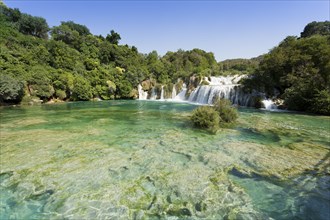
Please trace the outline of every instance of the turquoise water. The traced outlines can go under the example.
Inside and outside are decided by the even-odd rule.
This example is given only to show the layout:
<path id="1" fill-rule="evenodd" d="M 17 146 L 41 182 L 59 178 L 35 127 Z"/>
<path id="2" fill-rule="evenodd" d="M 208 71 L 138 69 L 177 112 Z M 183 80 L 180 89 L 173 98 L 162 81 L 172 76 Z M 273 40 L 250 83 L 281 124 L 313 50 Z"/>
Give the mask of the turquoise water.
<path id="1" fill-rule="evenodd" d="M 240 117 L 235 127 L 221 130 L 214 135 L 192 127 L 189 121 L 189 115 L 196 106 L 184 103 L 141 101 L 104 101 L 100 102 L 81 102 L 25 107 L 6 107 L 0 109 L 1 123 L 0 132 L 0 166 L 0 219 L 270 219 L 329 219 L 330 193 L 330 117 L 306 115 L 293 113 L 270 112 L 251 109 L 239 109 Z"/>

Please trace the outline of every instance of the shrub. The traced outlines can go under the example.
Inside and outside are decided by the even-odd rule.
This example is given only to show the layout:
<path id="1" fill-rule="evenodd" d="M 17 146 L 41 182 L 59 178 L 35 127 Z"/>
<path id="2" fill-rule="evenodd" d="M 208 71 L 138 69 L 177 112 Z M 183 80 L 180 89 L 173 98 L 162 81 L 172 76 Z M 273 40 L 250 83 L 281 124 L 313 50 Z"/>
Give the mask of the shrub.
<path id="1" fill-rule="evenodd" d="M 57 98 L 61 99 L 59 100 L 64 100 L 66 97 L 66 92 L 62 90 L 56 90 L 56 94 L 55 92 Z"/>
<path id="2" fill-rule="evenodd" d="M 329 91 L 325 90 L 321 90 L 323 91 L 317 91 L 313 98 L 311 108 L 310 110 L 311 112 L 325 115 L 330 115 L 330 95 Z"/>
<path id="3" fill-rule="evenodd" d="M 199 107 L 193 111 L 191 118 L 191 120 L 195 126 L 201 128 L 206 129 L 212 132 L 212 133 L 216 133 L 219 127 L 226 127 L 234 123 L 238 117 L 238 114 L 236 109 L 231 106 L 231 102 L 229 100 L 225 99 L 218 99 L 214 102 L 214 106 L 205 106 Z"/>
<path id="4" fill-rule="evenodd" d="M 238 115 L 237 110 L 233 107 L 232 106 L 230 100 L 226 99 L 218 99 L 214 102 L 214 106 L 213 106 L 216 112 L 218 112 L 220 118 L 220 122 L 229 123 L 235 122 L 238 117 Z"/>
<path id="5" fill-rule="evenodd" d="M 192 115 L 191 118 L 192 121 L 195 126 L 201 128 L 208 129 L 212 131 L 216 131 L 217 130 L 219 125 L 220 119 L 218 112 L 216 112 L 214 108 L 209 106 L 201 106 L 194 110 Z"/>
<path id="6" fill-rule="evenodd" d="M 22 100 L 24 93 L 24 84 L 21 82 L 9 76 L 5 75 L 0 75 L 0 104 L 1 102 L 14 103 L 18 103 Z"/>
<path id="7" fill-rule="evenodd" d="M 76 77 L 74 80 L 72 92 L 72 96 L 73 100 L 77 101 L 80 100 L 90 100 L 92 97 L 92 88 L 90 84 L 86 79 L 81 76 L 76 76 Z"/>

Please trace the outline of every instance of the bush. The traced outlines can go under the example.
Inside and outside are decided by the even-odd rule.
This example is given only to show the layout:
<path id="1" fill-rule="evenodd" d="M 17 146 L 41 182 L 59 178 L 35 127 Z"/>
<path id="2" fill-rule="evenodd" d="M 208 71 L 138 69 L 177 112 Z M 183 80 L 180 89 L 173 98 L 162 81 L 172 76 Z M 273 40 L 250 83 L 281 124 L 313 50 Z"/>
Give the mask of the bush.
<path id="1" fill-rule="evenodd" d="M 0 75 L 0 103 L 4 102 L 9 103 L 18 103 L 22 100 L 24 93 L 24 84 L 21 82 L 6 75 Z"/>
<path id="2" fill-rule="evenodd" d="M 195 126 L 201 128 L 206 129 L 214 133 L 218 130 L 219 127 L 226 127 L 234 122 L 235 122 L 238 117 L 238 114 L 236 109 L 231 106 L 231 102 L 229 100 L 225 99 L 218 99 L 214 102 L 214 106 L 205 106 L 199 107 L 193 111 L 191 118 L 191 120 Z"/>
<path id="3" fill-rule="evenodd" d="M 56 90 L 56 94 L 55 92 L 57 98 L 61 99 L 59 100 L 64 100 L 66 97 L 66 92 L 62 90 Z"/>
<path id="4" fill-rule="evenodd" d="M 314 113 L 326 115 L 330 115 L 330 95 L 329 91 L 325 90 L 321 90 L 323 91 L 317 91 L 313 98 L 311 107 L 310 111 Z"/>
<path id="5" fill-rule="evenodd" d="M 238 117 L 238 113 L 236 109 L 232 107 L 230 100 L 226 99 L 217 99 L 214 103 L 214 107 L 215 111 L 217 111 L 220 117 L 220 122 L 228 123 L 232 123 L 235 122 Z"/>
<path id="6" fill-rule="evenodd" d="M 92 97 L 92 88 L 90 84 L 86 79 L 81 76 L 76 76 L 76 77 L 74 80 L 72 92 L 72 97 L 74 101 L 83 100 L 81 101 L 90 100 Z"/>
<path id="7" fill-rule="evenodd" d="M 218 112 L 216 112 L 214 108 L 209 106 L 201 106 L 194 110 L 192 115 L 191 118 L 192 121 L 195 126 L 200 128 L 209 129 L 212 131 L 213 131 L 217 130 L 219 125 L 220 119 Z"/>

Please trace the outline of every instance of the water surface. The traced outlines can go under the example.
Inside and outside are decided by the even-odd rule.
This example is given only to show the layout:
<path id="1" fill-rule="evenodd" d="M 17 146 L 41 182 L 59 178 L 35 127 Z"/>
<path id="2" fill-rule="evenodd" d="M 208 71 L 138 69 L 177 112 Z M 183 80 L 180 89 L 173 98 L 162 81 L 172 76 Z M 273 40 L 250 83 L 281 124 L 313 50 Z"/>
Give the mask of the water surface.
<path id="1" fill-rule="evenodd" d="M 184 103 L 141 101 L 107 101 L 102 102 L 81 102 L 25 107 L 6 107 L 0 109 L 1 123 L 0 132 L 0 185 L 0 219 L 192 219 L 330 219 L 330 142 L 329 138 L 330 118 L 292 113 L 269 112 L 251 109 L 240 109 L 240 119 L 235 127 L 221 130 L 215 135 L 193 128 L 189 122 L 189 115 L 196 106 Z"/>

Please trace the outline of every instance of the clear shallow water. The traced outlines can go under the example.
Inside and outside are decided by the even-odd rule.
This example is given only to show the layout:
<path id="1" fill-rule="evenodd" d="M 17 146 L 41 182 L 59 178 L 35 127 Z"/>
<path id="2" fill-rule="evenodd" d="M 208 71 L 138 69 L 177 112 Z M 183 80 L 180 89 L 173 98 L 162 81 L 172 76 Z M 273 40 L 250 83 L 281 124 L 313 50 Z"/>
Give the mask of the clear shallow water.
<path id="1" fill-rule="evenodd" d="M 269 112 L 250 109 L 240 109 L 240 118 L 235 128 L 221 130 L 215 136 L 194 128 L 189 123 L 189 114 L 196 106 L 185 103 L 134 101 L 110 101 L 108 102 L 83 102 L 25 107 L 8 107 L 0 109 L 1 123 L 0 132 L 0 194 L 0 219 L 196 219 L 329 219 L 330 193 L 330 118 L 290 113 Z"/>

